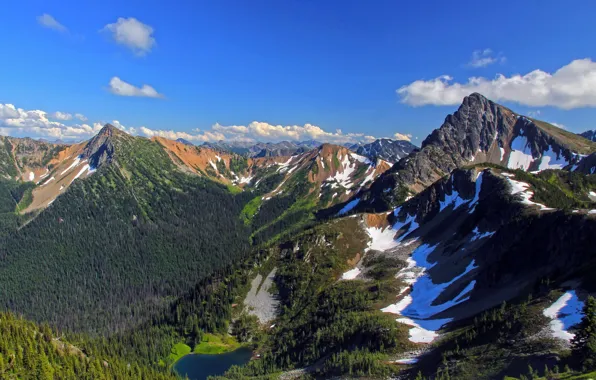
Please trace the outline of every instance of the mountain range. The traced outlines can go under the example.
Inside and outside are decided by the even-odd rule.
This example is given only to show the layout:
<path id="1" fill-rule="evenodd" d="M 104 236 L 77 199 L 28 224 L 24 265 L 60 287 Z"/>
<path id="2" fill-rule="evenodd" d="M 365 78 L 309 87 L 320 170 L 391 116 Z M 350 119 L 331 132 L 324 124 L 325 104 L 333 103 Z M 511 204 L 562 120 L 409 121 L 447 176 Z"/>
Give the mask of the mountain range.
<path id="1" fill-rule="evenodd" d="M 57 378 L 173 378 L 171 367 L 182 354 L 222 352 L 243 345 L 252 349 L 256 360 L 228 370 L 222 378 L 361 377 L 367 378 L 496 379 L 562 372 L 566 366 L 581 371 L 584 360 L 571 339 L 583 331 L 580 323 L 596 286 L 593 278 L 596 219 L 596 142 L 536 119 L 523 116 L 478 94 L 471 94 L 418 148 L 408 142 L 384 139 L 348 147 L 311 141 L 245 145 L 220 143 L 196 146 L 186 141 L 132 136 L 109 124 L 88 141 L 70 145 L 0 136 L 0 308 L 34 321 L 30 323 L 6 313 L 0 320 L 0 329 L 13 332 L 9 337 L 19 352 L 0 340 L 0 369 L 20 379 L 31 372 L 30 354 Z"/>

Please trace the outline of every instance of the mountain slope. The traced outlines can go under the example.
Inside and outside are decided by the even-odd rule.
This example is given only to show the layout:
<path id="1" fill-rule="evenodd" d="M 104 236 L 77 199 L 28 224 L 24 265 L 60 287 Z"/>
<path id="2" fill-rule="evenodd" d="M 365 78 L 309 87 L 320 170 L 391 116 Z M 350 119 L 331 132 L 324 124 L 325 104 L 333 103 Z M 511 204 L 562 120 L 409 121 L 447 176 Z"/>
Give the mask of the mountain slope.
<path id="1" fill-rule="evenodd" d="M 596 177 L 558 170 L 550 170 L 534 174 L 478 164 L 475 168 L 455 170 L 389 213 L 354 215 L 329 221 L 268 248 L 268 272 L 273 268 L 275 287 L 281 306 L 260 349 L 264 360 L 229 372 L 227 378 L 261 375 L 301 366 L 323 378 L 351 373 L 383 378 L 400 375 L 414 379 L 419 370 L 433 379 L 440 372 L 449 372 L 451 378 L 487 379 L 517 376 L 527 371 L 528 363 L 563 367 L 567 341 L 556 337 L 546 311 L 561 294 L 559 289 L 579 295 L 579 303 L 596 285 L 590 274 L 596 263 L 591 250 L 596 241 L 591 231 L 596 228 L 595 203 L 586 195 L 596 190 Z M 377 345 L 358 335 L 357 331 L 369 331 Z M 494 329 L 499 329 L 509 340 L 498 339 Z M 583 181 L 583 188 L 573 188 L 578 181 Z M 453 362 L 441 360 L 443 356 L 453 358 Z M 528 306 L 528 294 L 535 296 Z M 387 324 L 387 317 L 395 324 Z"/>
<path id="2" fill-rule="evenodd" d="M 45 167 L 53 157 L 68 146 L 38 141 L 28 138 L 19 138 L 0 136 L 0 175 L 7 179 L 11 178 L 26 181 L 38 182 L 47 175 Z"/>
<path id="3" fill-rule="evenodd" d="M 7 379 L 37 379 L 41 380 L 62 379 L 76 380 L 81 379 L 158 379 L 175 379 L 175 376 L 160 372 L 148 367 L 128 362 L 119 357 L 94 355 L 66 342 L 46 325 L 40 326 L 9 313 L 0 313 L 0 331 L 3 339 L 0 345 L 0 376 Z"/>
<path id="4" fill-rule="evenodd" d="M 591 141 L 596 141 L 596 130 L 589 130 L 579 134 L 581 136 Z"/>
<path id="5" fill-rule="evenodd" d="M 253 235 L 255 243 L 264 242 L 282 233 L 286 233 L 302 223 L 314 220 L 313 212 L 339 203 L 346 200 L 361 189 L 366 188 L 372 181 L 389 168 L 389 164 L 381 159 L 375 162 L 349 151 L 347 148 L 329 144 L 325 144 L 318 148 L 300 155 L 288 157 L 285 162 L 271 164 L 269 173 L 262 176 L 262 182 L 273 178 L 278 184 L 270 191 L 248 203 L 251 208 L 245 211 L 246 219 L 256 230 Z M 254 188 L 261 190 L 261 180 L 253 180 Z"/>
<path id="6" fill-rule="evenodd" d="M 418 193 L 438 179 L 455 169 L 470 164 L 484 162 L 498 164 L 510 168 L 534 171 L 552 168 L 561 168 L 578 163 L 583 155 L 596 151 L 596 144 L 581 137 L 555 127 L 547 123 L 519 115 L 510 110 L 491 101 L 479 94 L 473 94 L 465 98 L 461 106 L 453 115 L 449 115 L 441 127 L 433 131 L 423 142 L 420 150 L 412 153 L 398 162 L 372 185 L 370 189 L 357 196 L 360 201 L 358 208 L 362 210 L 385 210 L 404 201 L 409 193 Z"/>
<path id="7" fill-rule="evenodd" d="M 159 143 L 147 139 L 130 136 L 108 125 L 97 136 L 84 146 L 70 148 L 90 165 L 97 165 L 95 172 L 71 182 L 58 198 L 24 227 L 0 238 L 0 305 L 23 314 L 37 321 L 48 321 L 54 325 L 72 330 L 100 333 L 112 332 L 141 323 L 167 304 L 168 297 L 175 296 L 193 286 L 197 281 L 245 254 L 248 248 L 248 232 L 238 217 L 244 201 L 241 197 L 232 195 L 225 186 L 179 171 Z M 70 162 L 71 158 L 58 164 L 57 172 Z M 82 171 L 80 162 L 72 171 L 78 173 Z"/>

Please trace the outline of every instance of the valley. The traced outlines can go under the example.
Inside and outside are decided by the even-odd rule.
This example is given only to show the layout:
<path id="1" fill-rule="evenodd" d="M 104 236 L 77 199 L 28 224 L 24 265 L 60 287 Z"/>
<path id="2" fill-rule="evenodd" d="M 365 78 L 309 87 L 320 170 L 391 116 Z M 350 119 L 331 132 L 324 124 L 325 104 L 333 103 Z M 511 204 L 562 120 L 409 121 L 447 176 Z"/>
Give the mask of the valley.
<path id="1" fill-rule="evenodd" d="M 458 110 L 426 138 L 419 149 L 389 138 L 352 146 L 313 143 L 234 147 L 221 144 L 196 145 L 163 137 L 139 138 L 108 123 L 89 141 L 68 145 L 8 137 L 0 137 L 0 330 L 0 372 L 19 379 L 34 370 L 49 378 L 175 378 L 182 373 L 197 373 L 194 378 L 242 379 L 251 378 L 389 378 L 414 379 L 571 378 L 592 368 L 585 365 L 596 353 L 579 349 L 573 337 L 592 333 L 581 327 L 596 287 L 593 277 L 596 218 L 595 142 L 537 119 L 525 117 L 476 93 L 467 96 Z M 194 371 L 202 366 L 218 367 L 213 372 Z"/>

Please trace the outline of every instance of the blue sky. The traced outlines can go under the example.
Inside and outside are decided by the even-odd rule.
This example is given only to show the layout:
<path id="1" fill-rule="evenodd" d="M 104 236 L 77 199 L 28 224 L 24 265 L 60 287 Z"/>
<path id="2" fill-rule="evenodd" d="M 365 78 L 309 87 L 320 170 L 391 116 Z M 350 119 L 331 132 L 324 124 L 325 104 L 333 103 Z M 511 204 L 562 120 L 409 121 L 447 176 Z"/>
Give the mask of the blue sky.
<path id="1" fill-rule="evenodd" d="M 417 145 L 431 130 L 439 127 L 447 114 L 454 112 L 465 93 L 477 90 L 519 112 L 563 125 L 573 132 L 596 128 L 596 63 L 592 62 L 596 37 L 596 1 L 502 1 L 497 3 L 472 1 L 445 2 L 276 0 L 260 1 L 159 1 L 151 0 L 59 1 L 23 0 L 3 4 L 3 30 L 0 41 L 5 53 L 1 63 L 0 129 L 3 134 L 72 138 L 86 138 L 95 132 L 99 123 L 116 121 L 133 134 L 189 137 L 195 142 L 222 137 L 267 140 L 318 138 L 337 142 L 375 137 L 390 137 L 397 133 L 410 136 Z M 74 115 L 69 121 L 54 115 L 56 111 Z M 467 82 L 470 77 L 484 78 L 471 84 Z M 85 115 L 84 121 L 73 117 L 76 113 Z M 17 111 L 5 107 L 12 103 Z"/>

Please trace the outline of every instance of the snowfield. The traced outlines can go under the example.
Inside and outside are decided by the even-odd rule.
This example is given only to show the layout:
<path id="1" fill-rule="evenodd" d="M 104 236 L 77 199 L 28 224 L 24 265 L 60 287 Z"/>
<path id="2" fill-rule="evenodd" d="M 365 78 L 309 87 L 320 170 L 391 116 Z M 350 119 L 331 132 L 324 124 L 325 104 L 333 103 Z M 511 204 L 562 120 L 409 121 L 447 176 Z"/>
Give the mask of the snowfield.
<path id="1" fill-rule="evenodd" d="M 553 208 L 549 208 L 544 205 L 531 201 L 532 195 L 533 197 L 533 192 L 528 190 L 530 185 L 524 182 L 518 181 L 512 179 L 513 175 L 506 173 L 502 173 L 506 178 L 506 180 L 510 183 L 511 187 L 511 195 L 519 194 L 522 198 L 521 204 L 522 203 L 526 205 L 530 205 L 539 206 L 541 211 L 545 211 L 554 210 Z"/>
<path id="2" fill-rule="evenodd" d="M 550 145 L 548 150 L 544 152 L 539 166 L 539 171 L 550 169 L 561 169 L 570 164 L 563 155 L 558 156 L 553 150 Z"/>
<path id="3" fill-rule="evenodd" d="M 342 274 L 342 279 L 345 280 L 351 280 L 356 278 L 361 272 L 361 270 L 357 267 L 355 268 L 350 270 Z"/>
<path id="4" fill-rule="evenodd" d="M 356 198 L 348 203 L 339 211 L 337 215 L 341 215 L 345 214 L 350 211 L 355 207 L 357 206 L 360 201 L 360 198 Z"/>
<path id="5" fill-rule="evenodd" d="M 511 143 L 511 150 L 508 162 L 507 167 L 511 169 L 522 169 L 525 171 L 527 171 L 534 159 L 526 137 L 522 136 L 517 136 Z M 520 133 L 524 133 L 521 130 Z"/>
<path id="6" fill-rule="evenodd" d="M 62 171 L 60 175 L 63 175 L 70 170 L 75 167 L 79 165 L 81 157 L 82 156 L 77 156 L 68 168 L 67 168 L 63 171 Z"/>
<path id="7" fill-rule="evenodd" d="M 582 310 L 584 305 L 582 301 L 579 300 L 574 290 L 566 292 L 549 307 L 543 310 L 543 314 L 547 317 L 551 319 L 550 326 L 551 332 L 553 337 L 562 339 L 569 341 L 574 338 L 575 334 L 567 332 L 569 329 L 580 322 L 583 316 Z"/>

